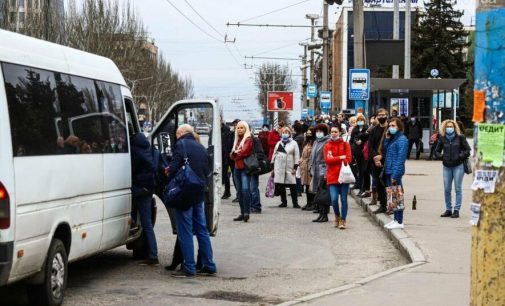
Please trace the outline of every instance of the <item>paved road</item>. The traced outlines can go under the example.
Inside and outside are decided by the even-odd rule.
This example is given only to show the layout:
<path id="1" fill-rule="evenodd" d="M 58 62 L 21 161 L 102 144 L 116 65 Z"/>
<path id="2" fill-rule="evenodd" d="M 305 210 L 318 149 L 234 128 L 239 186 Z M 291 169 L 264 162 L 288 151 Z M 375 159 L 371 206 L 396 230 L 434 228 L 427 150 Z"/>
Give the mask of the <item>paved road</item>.
<path id="1" fill-rule="evenodd" d="M 310 222 L 316 215 L 293 208 L 278 208 L 279 198 L 267 199 L 263 198 L 264 210 L 262 215 L 253 215 L 249 223 L 233 222 L 239 211 L 238 205 L 226 199 L 222 206 L 218 236 L 212 239 L 219 275 L 214 278 L 199 278 L 188 280 L 174 279 L 161 267 L 145 267 L 132 260 L 130 252 L 121 247 L 83 261 L 70 265 L 69 281 L 65 305 L 196 305 L 200 304 L 227 305 L 247 304 L 252 305 L 265 305 L 278 303 L 345 284 L 406 263 L 406 259 L 396 250 L 383 232 L 369 220 L 366 214 L 349 197 L 350 205 L 347 230 L 343 231 L 334 228 L 331 222 L 321 224 Z M 175 237 L 171 233 L 170 220 L 163 209 L 155 229 L 159 244 L 160 259 L 163 266 L 170 262 Z M 0 289 L 1 305 L 21 305 L 25 302 L 21 285 Z M 266 177 L 262 177 L 261 185 L 265 186 Z"/>

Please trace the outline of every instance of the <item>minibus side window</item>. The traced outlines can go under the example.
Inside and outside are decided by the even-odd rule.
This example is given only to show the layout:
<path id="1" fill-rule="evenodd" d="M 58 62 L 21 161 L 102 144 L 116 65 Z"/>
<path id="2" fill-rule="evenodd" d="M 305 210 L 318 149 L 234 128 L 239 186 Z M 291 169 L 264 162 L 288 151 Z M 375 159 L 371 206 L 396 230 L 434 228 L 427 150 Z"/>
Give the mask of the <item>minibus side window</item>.
<path id="1" fill-rule="evenodd" d="M 61 116 L 59 101 L 56 90 L 56 82 L 53 72 L 17 65 L 2 63 L 2 67 L 5 83 L 11 128 L 13 151 L 14 156 L 47 155 L 52 154 L 56 154 L 58 135 L 54 119 Z"/>
<path id="2" fill-rule="evenodd" d="M 128 152 L 127 135 L 125 112 L 121 91 L 119 85 L 99 81 L 95 81 L 97 92 L 100 110 L 102 114 L 103 132 L 108 138 L 112 148 L 111 153 L 119 153 Z"/>

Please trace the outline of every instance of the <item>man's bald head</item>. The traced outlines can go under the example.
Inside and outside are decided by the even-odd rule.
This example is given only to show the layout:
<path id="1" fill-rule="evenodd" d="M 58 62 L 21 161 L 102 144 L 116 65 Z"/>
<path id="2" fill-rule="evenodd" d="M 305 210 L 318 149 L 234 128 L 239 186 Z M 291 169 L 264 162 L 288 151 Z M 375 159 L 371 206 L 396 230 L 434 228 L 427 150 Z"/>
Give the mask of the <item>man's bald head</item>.
<path id="1" fill-rule="evenodd" d="M 182 124 L 184 125 L 179 126 L 176 132 L 176 137 L 179 138 L 189 133 L 193 133 L 193 128 L 191 125 L 187 124 Z"/>

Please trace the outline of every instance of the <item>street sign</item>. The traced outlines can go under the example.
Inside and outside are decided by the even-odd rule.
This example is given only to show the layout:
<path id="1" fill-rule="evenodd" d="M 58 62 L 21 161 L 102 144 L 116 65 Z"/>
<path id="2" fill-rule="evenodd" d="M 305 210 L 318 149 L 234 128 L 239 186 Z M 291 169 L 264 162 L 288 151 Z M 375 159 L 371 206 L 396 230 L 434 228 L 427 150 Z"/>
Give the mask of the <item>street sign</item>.
<path id="1" fill-rule="evenodd" d="M 267 95 L 268 99 L 267 100 L 267 111 L 292 111 L 293 109 L 293 92 L 277 91 L 273 92 L 268 92 Z"/>
<path id="2" fill-rule="evenodd" d="M 369 100 L 370 82 L 370 69 L 349 69 L 349 100 Z"/>
<path id="3" fill-rule="evenodd" d="M 320 108 L 323 109 L 330 109 L 331 107 L 331 91 L 321 91 L 320 94 Z"/>
<path id="4" fill-rule="evenodd" d="M 315 84 L 309 84 L 307 88 L 307 97 L 310 98 L 316 98 L 317 96 L 317 85 Z"/>
<path id="5" fill-rule="evenodd" d="M 439 72 L 438 70 L 434 68 L 435 69 L 431 69 L 430 73 L 431 77 L 435 78 L 438 77 L 439 73 Z"/>

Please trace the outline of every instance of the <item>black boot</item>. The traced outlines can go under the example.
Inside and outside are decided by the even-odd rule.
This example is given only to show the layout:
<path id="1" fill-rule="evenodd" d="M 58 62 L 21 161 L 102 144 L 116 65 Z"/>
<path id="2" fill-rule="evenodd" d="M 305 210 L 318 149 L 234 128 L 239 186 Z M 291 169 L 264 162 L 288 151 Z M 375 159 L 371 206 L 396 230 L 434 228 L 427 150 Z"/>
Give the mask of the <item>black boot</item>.
<path id="1" fill-rule="evenodd" d="M 314 222 L 321 222 L 319 221 L 323 218 L 323 214 L 321 212 L 318 217 L 319 218 L 317 218 L 311 221 Z"/>
<path id="2" fill-rule="evenodd" d="M 442 215 L 441 213 L 440 217 L 452 217 L 452 212 L 451 210 L 446 210 Z"/>
<path id="3" fill-rule="evenodd" d="M 238 217 L 233 219 L 233 221 L 243 221 L 244 220 L 244 216 L 243 215 L 239 215 Z"/>
<path id="4" fill-rule="evenodd" d="M 323 222 L 328 222 L 328 216 L 325 212 L 322 217 L 318 222 L 322 223 Z"/>

